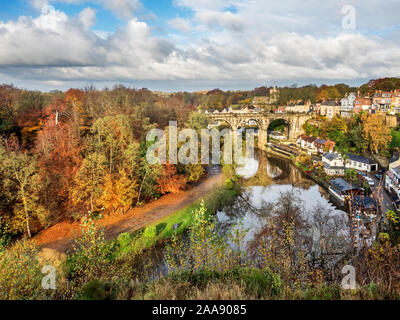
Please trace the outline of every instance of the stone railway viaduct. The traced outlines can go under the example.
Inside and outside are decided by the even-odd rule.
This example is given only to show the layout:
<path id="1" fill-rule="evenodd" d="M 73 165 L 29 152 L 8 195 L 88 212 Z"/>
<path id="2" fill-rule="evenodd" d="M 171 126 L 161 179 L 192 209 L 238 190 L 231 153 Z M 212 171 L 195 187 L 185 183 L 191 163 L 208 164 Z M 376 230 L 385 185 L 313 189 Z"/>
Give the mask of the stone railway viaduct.
<path id="1" fill-rule="evenodd" d="M 258 112 L 250 113 L 228 112 L 217 112 L 211 113 L 205 113 L 209 120 L 214 121 L 225 121 L 231 128 L 234 132 L 251 121 L 257 122 L 258 128 L 258 133 L 259 147 L 264 148 L 268 141 L 268 130 L 269 126 L 273 121 L 281 119 L 286 123 L 288 134 L 288 139 L 291 141 L 295 141 L 299 135 L 303 134 L 304 132 L 302 128 L 303 124 L 313 116 L 299 113 L 280 113 Z"/>

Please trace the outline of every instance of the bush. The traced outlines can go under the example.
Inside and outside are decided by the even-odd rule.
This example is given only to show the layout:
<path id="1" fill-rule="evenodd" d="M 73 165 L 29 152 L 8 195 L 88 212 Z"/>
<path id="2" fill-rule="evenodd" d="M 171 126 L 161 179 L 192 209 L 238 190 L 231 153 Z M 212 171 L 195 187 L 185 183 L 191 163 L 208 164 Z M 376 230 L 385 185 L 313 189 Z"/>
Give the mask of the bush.
<path id="1" fill-rule="evenodd" d="M 0 251 L 0 300 L 22 300 L 41 299 L 45 297 L 46 293 L 43 289 L 41 283 L 43 276 L 38 260 L 37 249 L 32 243 L 25 241 L 18 241 L 11 248 L 5 249 Z"/>
<path id="2" fill-rule="evenodd" d="M 82 300 L 111 300 L 112 296 L 111 287 L 107 284 L 101 281 L 97 280 L 92 280 L 83 286 L 81 290 L 81 296 L 77 299 Z"/>
<path id="3" fill-rule="evenodd" d="M 129 233 L 122 233 L 118 236 L 117 241 L 121 249 L 127 247 L 131 242 L 133 238 L 133 235 Z"/>
<path id="4" fill-rule="evenodd" d="M 225 188 L 229 190 L 232 190 L 234 187 L 234 181 L 233 183 L 232 179 L 226 179 L 224 183 Z"/>
<path id="5" fill-rule="evenodd" d="M 222 272 L 214 270 L 204 269 L 195 272 L 192 270 L 185 270 L 180 272 L 176 272 L 169 275 L 166 280 L 176 285 L 186 283 L 193 287 L 200 290 L 213 283 L 221 285 L 223 283 L 231 285 L 237 284 L 244 287 L 246 295 L 252 295 L 258 299 L 263 298 L 278 297 L 281 293 L 282 284 L 278 275 L 268 270 L 262 270 L 254 268 L 246 268 L 237 267 Z"/>
<path id="6" fill-rule="evenodd" d="M 146 238 L 151 239 L 155 238 L 157 234 L 157 230 L 155 226 L 150 226 L 146 228 L 144 234 Z"/>
<path id="7" fill-rule="evenodd" d="M 306 290 L 301 292 L 298 298 L 304 299 L 307 300 L 340 300 L 341 296 L 340 287 L 336 285 L 323 285 L 318 287 L 310 288 L 306 289 Z"/>
<path id="8" fill-rule="evenodd" d="M 104 235 L 104 229 L 96 229 L 93 219 L 87 218 L 81 223 L 82 232 L 81 236 L 77 238 L 73 241 L 73 251 L 68 255 L 64 265 L 64 271 L 67 278 L 71 280 L 73 279 L 82 282 L 104 275 L 107 272 L 113 267 L 112 263 L 115 258 L 115 250 L 117 245 L 116 241 L 106 241 Z"/>
<path id="9" fill-rule="evenodd" d="M 117 251 L 117 256 L 121 256 L 127 254 L 131 252 L 133 248 L 132 249 L 131 245 L 133 238 L 133 234 L 129 233 L 123 233 L 118 236 L 117 241 L 119 247 Z"/>
<path id="10" fill-rule="evenodd" d="M 313 164 L 313 162 L 311 156 L 307 155 L 300 155 L 298 158 L 298 162 L 303 165 L 307 167 L 311 167 Z"/>

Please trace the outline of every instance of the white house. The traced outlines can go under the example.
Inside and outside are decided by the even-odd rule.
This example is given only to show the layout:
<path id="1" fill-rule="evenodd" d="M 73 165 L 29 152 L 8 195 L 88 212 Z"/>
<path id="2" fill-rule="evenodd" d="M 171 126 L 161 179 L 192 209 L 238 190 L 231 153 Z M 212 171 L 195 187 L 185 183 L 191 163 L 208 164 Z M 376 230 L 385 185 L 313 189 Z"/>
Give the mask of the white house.
<path id="1" fill-rule="evenodd" d="M 391 168 L 386 172 L 385 177 L 385 188 L 390 192 L 395 192 L 400 199 L 400 166 L 396 166 L 398 167 Z"/>
<path id="2" fill-rule="evenodd" d="M 310 153 L 317 153 L 318 151 L 316 146 L 315 143 L 317 139 L 318 138 L 311 137 L 304 135 L 300 135 L 297 140 L 297 145 L 301 148 L 308 151 Z"/>
<path id="3" fill-rule="evenodd" d="M 324 168 L 325 173 L 328 175 L 344 175 L 345 171 L 344 160 L 341 154 L 334 152 L 328 152 L 322 155 L 322 160 Z"/>
<path id="4" fill-rule="evenodd" d="M 340 113 L 342 117 L 351 117 L 354 113 L 354 104 L 357 97 L 356 93 L 350 93 L 349 95 L 341 99 Z"/>
<path id="5" fill-rule="evenodd" d="M 347 155 L 348 159 L 346 161 L 346 168 L 351 168 L 357 170 L 369 172 L 378 170 L 378 163 L 368 158 L 363 157 L 348 153 Z"/>
<path id="6" fill-rule="evenodd" d="M 354 169 L 360 171 L 369 172 L 378 170 L 378 163 L 370 159 L 360 156 L 355 155 L 350 153 L 346 154 L 347 158 L 348 159 L 344 160 L 341 154 L 337 153 L 327 152 L 322 156 L 322 160 L 326 174 L 331 175 L 344 175 L 346 169 Z"/>

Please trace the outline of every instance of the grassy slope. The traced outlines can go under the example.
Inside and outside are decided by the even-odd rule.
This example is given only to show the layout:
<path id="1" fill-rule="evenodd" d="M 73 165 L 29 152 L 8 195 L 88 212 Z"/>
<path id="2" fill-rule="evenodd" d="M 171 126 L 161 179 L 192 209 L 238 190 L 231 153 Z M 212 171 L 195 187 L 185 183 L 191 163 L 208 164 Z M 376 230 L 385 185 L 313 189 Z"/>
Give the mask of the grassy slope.
<path id="1" fill-rule="evenodd" d="M 225 203 L 233 199 L 237 193 L 235 190 L 228 190 L 223 187 L 221 187 L 207 195 L 204 199 L 199 199 L 190 205 L 168 216 L 153 223 L 148 227 L 152 226 L 156 227 L 157 235 L 153 238 L 146 237 L 144 231 L 146 230 L 143 228 L 131 234 L 132 240 L 129 244 L 129 248 L 121 248 L 122 252 L 126 250 L 130 251 L 139 251 L 150 247 L 171 237 L 174 233 L 179 234 L 185 231 L 191 225 L 193 212 L 200 207 L 201 201 L 204 200 L 205 205 L 210 214 L 214 213 L 222 203 Z M 173 230 L 173 225 L 179 224 L 179 229 Z"/>

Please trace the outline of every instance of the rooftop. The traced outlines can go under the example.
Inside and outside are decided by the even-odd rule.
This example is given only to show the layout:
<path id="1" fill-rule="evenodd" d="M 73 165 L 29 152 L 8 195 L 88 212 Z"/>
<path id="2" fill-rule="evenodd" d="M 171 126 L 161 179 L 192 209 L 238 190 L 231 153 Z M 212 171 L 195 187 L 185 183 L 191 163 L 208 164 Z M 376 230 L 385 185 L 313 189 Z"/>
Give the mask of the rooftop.
<path id="1" fill-rule="evenodd" d="M 369 197 L 359 196 L 354 196 L 352 199 L 352 205 L 356 207 L 361 207 L 367 209 L 375 209 L 377 208 L 377 204 L 376 200 Z"/>
<path id="2" fill-rule="evenodd" d="M 327 153 L 323 154 L 323 157 L 331 161 L 333 160 L 340 159 L 342 158 L 340 154 L 335 152 L 325 152 Z"/>
<path id="3" fill-rule="evenodd" d="M 336 188 L 343 192 L 354 190 L 364 190 L 361 188 L 356 184 L 351 184 L 342 178 L 338 178 L 329 182 Z"/>
<path id="4" fill-rule="evenodd" d="M 349 153 L 346 154 L 349 159 L 350 160 L 362 163 L 369 164 L 376 164 L 377 162 L 365 157 L 356 155 Z"/>

